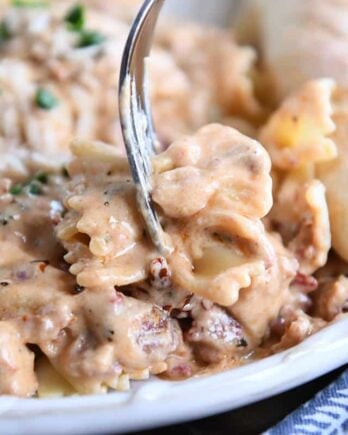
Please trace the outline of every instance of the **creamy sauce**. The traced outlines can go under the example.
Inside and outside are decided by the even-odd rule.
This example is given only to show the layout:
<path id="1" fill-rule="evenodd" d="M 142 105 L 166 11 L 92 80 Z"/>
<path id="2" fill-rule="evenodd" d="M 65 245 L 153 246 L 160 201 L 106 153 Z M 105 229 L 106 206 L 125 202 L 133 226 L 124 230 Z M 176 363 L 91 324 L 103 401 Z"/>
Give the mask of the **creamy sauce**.
<path id="1" fill-rule="evenodd" d="M 57 234 L 68 251 L 65 257 L 79 285 L 89 288 L 80 295 L 102 298 L 105 286 L 115 286 L 127 295 L 164 307 L 172 316 L 165 321 L 179 338 L 182 334 L 175 324 L 185 318 L 193 322 L 191 327 L 183 336 L 184 345 L 175 338 L 171 348 L 166 344 L 167 355 L 161 354 L 159 360 L 166 363 L 161 370 L 174 377 L 201 369 L 199 365 L 208 362 L 216 364 L 222 359 L 246 355 L 259 344 L 268 331 L 268 324 L 275 317 L 287 298 L 289 282 L 296 273 L 297 263 L 285 249 L 279 251 L 272 239 L 268 236 L 260 218 L 268 212 L 271 202 L 270 161 L 260 144 L 227 127 L 212 125 L 203 128 L 193 137 L 183 137 L 154 159 L 155 172 L 153 176 L 154 200 L 160 206 L 158 211 L 167 236 L 175 250 L 165 260 L 159 258 L 146 234 L 144 225 L 136 208 L 135 191 L 129 180 L 128 172 L 119 172 L 119 156 L 113 155 L 108 145 L 100 144 L 99 152 L 110 156 L 109 160 L 91 158 L 89 143 L 79 143 L 79 154 L 69 166 L 72 178 L 65 201 L 68 211 L 57 227 Z M 122 340 L 118 339 L 122 353 L 114 356 L 119 364 L 130 372 L 134 369 L 144 370 L 140 353 L 134 354 Z M 131 327 L 125 317 L 114 329 L 122 329 L 125 336 Z M 92 318 L 99 319 L 99 314 L 93 311 Z M 263 298 L 258 297 L 262 288 Z M 207 327 L 207 335 L 201 333 Z M 239 191 L 239 196 L 230 192 Z M 132 310 L 129 306 L 128 317 Z"/>
<path id="2" fill-rule="evenodd" d="M 346 135 L 346 93 L 338 90 L 330 79 L 311 81 L 289 98 L 269 117 L 253 95 L 254 75 L 250 74 L 255 56 L 253 49 L 238 47 L 227 32 L 187 25 L 162 28 L 154 48 L 151 76 L 154 117 L 164 150 L 152 158 L 151 196 L 163 228 L 165 241 L 172 249 L 165 258 L 152 244 L 139 209 L 124 150 L 100 140 L 119 144 L 120 134 L 115 96 L 117 70 L 128 26 L 124 8 L 90 0 L 93 5 L 84 24 L 106 38 L 86 47 L 77 47 L 80 33 L 71 31 L 64 20 L 68 5 L 65 1 L 46 9 L 13 8 L 6 14 L 4 24 L 10 32 L 0 44 L 0 143 L 2 155 L 0 171 L 0 393 L 24 396 L 79 393 L 86 394 L 129 389 L 129 380 L 147 379 L 153 373 L 173 380 L 223 370 L 295 345 L 348 310 L 346 264 L 328 257 L 331 246 L 331 226 L 334 230 L 333 246 L 343 257 L 345 239 L 339 232 L 344 225 L 328 217 L 343 201 L 336 201 L 337 179 L 332 175 L 339 162 L 340 172 L 346 173 L 343 142 Z M 60 101 L 50 108 L 51 101 L 36 102 L 39 85 Z M 229 126 L 236 125 L 260 139 L 266 147 Z M 67 161 L 67 176 L 60 173 L 62 163 Z M 330 196 L 328 209 L 324 183 Z M 328 166 L 317 166 L 331 160 Z M 52 380 L 52 387 L 43 384 Z"/>

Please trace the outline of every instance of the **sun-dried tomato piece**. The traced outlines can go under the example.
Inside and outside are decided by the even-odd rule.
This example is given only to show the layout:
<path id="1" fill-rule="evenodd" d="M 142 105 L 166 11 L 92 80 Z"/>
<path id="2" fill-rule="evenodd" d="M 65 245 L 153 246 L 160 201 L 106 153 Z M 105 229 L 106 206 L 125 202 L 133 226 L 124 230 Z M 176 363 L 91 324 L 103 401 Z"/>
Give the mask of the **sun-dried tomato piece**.
<path id="1" fill-rule="evenodd" d="M 318 288 L 318 282 L 316 278 L 312 276 L 306 275 L 302 273 L 298 272 L 295 277 L 292 284 L 299 286 L 303 292 L 308 293 L 314 291 Z"/>
<path id="2" fill-rule="evenodd" d="M 157 288 L 167 288 L 171 286 L 171 272 L 167 262 L 164 257 L 158 257 L 151 261 L 150 266 L 150 273 L 151 277 L 150 279 L 151 285 Z"/>

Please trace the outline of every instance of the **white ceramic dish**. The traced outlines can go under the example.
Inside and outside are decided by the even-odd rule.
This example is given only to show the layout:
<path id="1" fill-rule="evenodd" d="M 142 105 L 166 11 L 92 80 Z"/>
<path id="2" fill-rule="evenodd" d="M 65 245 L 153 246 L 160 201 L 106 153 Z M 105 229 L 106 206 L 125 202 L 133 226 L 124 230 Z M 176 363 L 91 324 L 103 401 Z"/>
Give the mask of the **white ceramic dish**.
<path id="1" fill-rule="evenodd" d="M 11 397 L 0 397 L 0 434 L 13 435 L 28 434 L 35 435 L 86 434 L 117 433 L 148 428 L 198 418 L 233 409 L 274 395 L 309 381 L 348 362 L 348 317 L 326 328 L 292 349 L 257 362 L 205 378 L 197 378 L 180 382 L 168 382 L 155 379 L 144 382 L 133 382 L 131 391 L 126 393 L 114 393 L 103 396 L 86 396 L 39 400 L 35 399 L 22 399 Z M 194 17 L 204 22 L 211 22 L 222 25 L 229 21 L 228 16 L 235 9 L 232 0 L 218 0 L 201 7 L 201 0 L 170 0 L 167 10 L 187 18 Z"/>
<path id="2" fill-rule="evenodd" d="M 348 316 L 324 329 L 297 346 L 284 352 L 245 366 L 207 377 L 178 382 L 172 382 L 153 379 L 143 382 L 133 383 L 131 391 L 124 393 L 114 393 L 102 396 L 77 396 L 65 398 L 40 400 L 0 397 L 0 433 L 5 435 L 20 434 L 44 435 L 81 434 L 120 433 L 133 430 L 138 430 L 197 418 L 236 408 L 282 392 L 311 380 L 348 362 Z"/>

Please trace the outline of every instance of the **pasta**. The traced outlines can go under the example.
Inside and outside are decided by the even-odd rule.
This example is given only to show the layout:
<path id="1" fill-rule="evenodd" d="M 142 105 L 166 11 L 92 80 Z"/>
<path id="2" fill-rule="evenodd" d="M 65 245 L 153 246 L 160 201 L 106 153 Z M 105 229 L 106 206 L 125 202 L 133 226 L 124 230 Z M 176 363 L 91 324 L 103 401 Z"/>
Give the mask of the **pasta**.
<path id="1" fill-rule="evenodd" d="M 332 238 L 335 249 L 344 259 L 348 260 L 348 247 L 346 241 L 346 236 L 348 231 L 347 222 L 347 212 L 346 190 L 339 186 L 346 186 L 347 168 L 348 163 L 347 158 L 347 129 L 346 125 L 347 119 L 347 92 L 339 88 L 335 95 L 334 102 L 334 114 L 333 118 L 336 125 L 336 129 L 333 138 L 337 146 L 338 152 L 338 158 L 333 161 L 320 165 L 317 170 L 318 176 L 326 186 L 327 192 L 327 198 L 331 220 Z"/>
<path id="2" fill-rule="evenodd" d="M 333 112 L 333 104 L 331 98 L 335 85 L 333 81 L 328 79 L 322 79 L 306 83 L 298 93 L 287 98 L 262 129 L 260 133 L 260 141 L 266 145 L 275 167 L 287 171 L 309 164 L 329 161 L 337 158 L 337 151 L 335 143 L 330 137 L 335 130 L 335 124 L 332 118 Z"/>
<path id="3" fill-rule="evenodd" d="M 128 2 L 117 1 L 117 6 L 105 11 L 104 2 L 88 1 L 89 7 L 86 12 L 86 20 L 90 29 L 105 39 L 103 43 L 80 48 L 79 32 L 69 30 L 64 18 L 73 2 L 66 0 L 58 2 L 54 1 L 51 8 L 13 8 L 7 11 L 4 23 L 12 36 L 2 48 L 2 60 L 0 70 L 0 84 L 3 94 L 1 105 L 0 135 L 7 158 L 1 161 L 0 170 L 6 175 L 25 178 L 31 171 L 45 168 L 51 170 L 57 169 L 69 159 L 69 144 L 73 138 L 96 139 L 119 144 L 121 137 L 115 93 L 122 52 L 133 10 Z M 177 29 L 177 32 L 161 32 L 153 53 L 153 66 L 149 65 L 155 86 L 151 90 L 155 107 L 154 118 L 159 126 L 159 136 L 168 144 L 179 133 L 186 133 L 216 119 L 216 113 L 229 114 L 233 110 L 225 105 L 224 96 L 232 93 L 235 106 L 232 113 L 237 116 L 245 112 L 254 118 L 261 110 L 253 94 L 252 83 L 248 76 L 253 66 L 255 55 L 251 49 L 237 46 L 231 38 L 216 29 L 206 35 L 193 25 Z M 32 104 L 38 89 L 43 89 L 55 98 L 57 103 L 49 110 L 41 110 Z M 224 40 L 214 58 L 209 50 L 203 57 L 201 47 L 207 44 L 216 47 L 218 41 Z M 193 45 L 185 49 L 180 42 L 186 31 L 190 36 Z M 215 76 L 218 72 L 224 88 L 216 86 Z M 206 72 L 205 77 L 197 76 L 196 72 L 199 67 Z M 215 63 L 220 65 L 221 71 L 212 73 Z M 170 117 L 171 123 L 163 122 Z M 216 95 L 219 88 L 221 95 Z"/>
<path id="4" fill-rule="evenodd" d="M 325 188 L 321 182 L 315 179 L 302 183 L 297 180 L 294 176 L 290 176 L 283 181 L 277 196 L 277 201 L 272 210 L 270 217 L 272 221 L 282 236 L 285 244 L 294 253 L 300 264 L 300 271 L 308 275 L 312 274 L 319 268 L 326 264 L 328 253 L 331 247 L 331 238 L 329 216 L 325 195 Z"/>
<path id="5" fill-rule="evenodd" d="M 262 51 L 238 44 L 229 32 L 193 24 L 163 23 L 159 28 L 149 65 L 153 113 L 161 150 L 152 159 L 152 198 L 171 251 L 165 258 L 154 247 L 137 206 L 136 193 L 123 147 L 116 102 L 117 75 L 123 46 L 137 2 L 88 0 L 77 4 L 67 0 L 37 6 L 1 6 L 0 31 L 0 341 L 0 394 L 45 397 L 126 391 L 134 381 L 148 379 L 152 374 L 174 380 L 234 367 L 294 346 L 326 325 L 346 315 L 348 299 L 347 194 L 343 188 L 347 175 L 347 91 L 335 68 L 319 76 L 292 66 L 292 74 L 282 75 L 282 59 L 274 51 L 272 11 L 260 0 L 254 12 L 254 27 L 240 38 L 256 40 Z M 303 36 L 307 34 L 299 3 L 288 1 L 280 19 L 290 14 Z M 290 63 L 293 50 L 285 32 L 278 45 Z M 315 69 L 318 54 L 305 62 Z M 309 3 L 319 5 L 324 0 L 313 0 Z"/>

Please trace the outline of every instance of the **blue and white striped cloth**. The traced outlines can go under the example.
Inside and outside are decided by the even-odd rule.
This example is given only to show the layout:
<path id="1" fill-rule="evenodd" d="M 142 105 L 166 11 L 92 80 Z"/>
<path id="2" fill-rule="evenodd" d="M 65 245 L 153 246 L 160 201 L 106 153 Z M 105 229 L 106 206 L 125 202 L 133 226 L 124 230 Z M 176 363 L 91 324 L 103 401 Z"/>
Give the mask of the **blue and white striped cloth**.
<path id="1" fill-rule="evenodd" d="M 265 435 L 293 435 L 297 434 L 306 435 L 335 435 L 348 434 L 348 369 L 338 379 L 316 395 L 315 397 L 288 416 L 278 424 L 263 434 Z"/>

